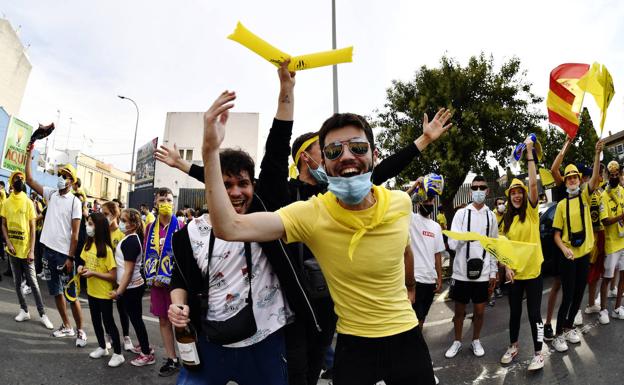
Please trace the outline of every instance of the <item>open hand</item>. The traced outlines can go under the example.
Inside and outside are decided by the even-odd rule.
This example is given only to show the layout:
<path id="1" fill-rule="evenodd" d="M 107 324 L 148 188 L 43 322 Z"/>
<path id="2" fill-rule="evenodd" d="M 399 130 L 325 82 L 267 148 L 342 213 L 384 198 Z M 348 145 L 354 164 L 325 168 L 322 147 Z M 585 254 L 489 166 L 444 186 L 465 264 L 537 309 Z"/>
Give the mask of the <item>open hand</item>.
<path id="1" fill-rule="evenodd" d="M 432 141 L 436 140 L 449 129 L 452 125 L 452 123 L 446 124 L 452 115 L 451 110 L 444 108 L 440 108 L 434 117 L 430 122 L 426 113 L 425 113 L 423 117 L 423 135 Z"/>
<path id="2" fill-rule="evenodd" d="M 154 151 L 154 155 L 155 159 L 166 164 L 171 167 L 176 167 L 177 163 L 181 158 L 176 144 L 174 142 L 173 148 L 162 145 Z"/>
<path id="3" fill-rule="evenodd" d="M 227 122 L 229 114 L 229 111 L 234 105 L 233 101 L 237 98 L 235 92 L 226 90 L 222 93 L 219 96 L 212 105 L 204 114 L 203 152 L 219 151 L 218 150 L 225 137 L 225 126 Z"/>

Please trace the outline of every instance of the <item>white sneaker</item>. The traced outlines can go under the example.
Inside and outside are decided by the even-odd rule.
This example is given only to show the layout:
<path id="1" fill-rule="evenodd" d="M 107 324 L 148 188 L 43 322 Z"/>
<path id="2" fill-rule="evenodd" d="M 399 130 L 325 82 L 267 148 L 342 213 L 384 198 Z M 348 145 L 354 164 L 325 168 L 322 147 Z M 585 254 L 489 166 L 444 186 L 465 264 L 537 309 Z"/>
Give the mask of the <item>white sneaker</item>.
<path id="1" fill-rule="evenodd" d="M 53 329 L 53 325 L 49 319 L 46 314 L 45 314 L 41 316 L 40 321 L 47 329 L 51 330 Z"/>
<path id="2" fill-rule="evenodd" d="M 473 353 L 476 357 L 480 357 L 484 356 L 485 352 L 479 339 L 472 341 L 471 346 Z"/>
<path id="3" fill-rule="evenodd" d="M 612 290 L 609 290 L 608 293 L 608 298 L 613 298 L 617 297 L 617 288 L 616 288 Z"/>
<path id="4" fill-rule="evenodd" d="M 108 356 L 109 354 L 109 353 L 108 349 L 104 349 L 100 347 L 98 347 L 98 348 L 90 353 L 89 356 L 94 359 L 98 359 L 104 356 Z"/>
<path id="5" fill-rule="evenodd" d="M 58 329 L 53 332 L 53 336 L 56 337 L 71 337 L 75 336 L 75 332 L 73 328 L 69 327 L 66 327 L 62 324 Z"/>
<path id="6" fill-rule="evenodd" d="M 583 324 L 583 319 L 581 311 L 579 310 L 575 316 L 573 323 L 573 326 L 582 326 Z"/>
<path id="7" fill-rule="evenodd" d="M 531 362 L 528 367 L 528 371 L 533 371 L 542 369 L 544 366 L 544 358 L 541 352 L 536 354 L 535 354 Z"/>
<path id="8" fill-rule="evenodd" d="M 117 367 L 121 365 L 121 364 L 125 362 L 125 359 L 123 355 L 119 354 L 113 354 L 111 358 L 108 363 L 108 366 L 111 367 Z"/>
<path id="9" fill-rule="evenodd" d="M 501 364 L 507 364 L 511 363 L 518 353 L 518 349 L 517 346 L 512 345 L 508 347 L 508 348 L 500 360 Z"/>
<path id="10" fill-rule="evenodd" d="M 87 342 L 87 336 L 85 332 L 81 329 L 79 329 L 77 335 L 76 342 L 76 346 L 78 347 L 82 347 L 86 346 Z"/>
<path id="11" fill-rule="evenodd" d="M 600 293 L 598 293 L 595 300 L 595 304 L 599 304 L 601 303 L 600 301 L 601 297 Z"/>
<path id="12" fill-rule="evenodd" d="M 566 341 L 571 343 L 574 344 L 580 343 L 581 341 L 580 337 L 575 329 L 572 329 L 564 333 L 564 337 Z"/>
<path id="13" fill-rule="evenodd" d="M 450 359 L 451 358 L 455 357 L 462 347 L 462 345 L 460 341 L 454 341 L 450 348 L 446 351 L 445 356 L 445 357 Z"/>
<path id="14" fill-rule="evenodd" d="M 26 281 L 22 281 L 21 287 L 21 291 L 24 296 L 25 296 L 32 293 L 32 289 L 28 286 L 27 287 Z"/>
<path id="15" fill-rule="evenodd" d="M 589 305 L 584 309 L 585 314 L 590 314 L 599 313 L 601 309 L 600 310 L 600 305 L 596 304 L 592 305 L 594 306 L 589 306 Z"/>
<path id="16" fill-rule="evenodd" d="M 612 311 L 611 316 L 612 318 L 617 319 L 624 319 L 624 307 L 622 306 L 620 306 Z"/>
<path id="17" fill-rule="evenodd" d="M 434 373 L 435 384 L 438 385 L 439 384 L 439 380 L 435 374 Z"/>
<path id="18" fill-rule="evenodd" d="M 563 335 L 556 336 L 552 343 L 553 346 L 557 352 L 564 352 L 568 350 L 568 346 L 565 339 Z"/>
<path id="19" fill-rule="evenodd" d="M 112 347 L 112 339 L 110 335 L 109 334 L 105 334 L 105 343 L 106 349 L 111 349 Z"/>
<path id="20" fill-rule="evenodd" d="M 16 322 L 21 322 L 32 319 L 29 313 L 30 312 L 25 311 L 22 309 L 20 309 L 20 311 L 16 317 L 14 318 Z"/>
<path id="21" fill-rule="evenodd" d="M 610 320 L 609 319 L 608 310 L 606 309 L 599 311 L 599 323 L 603 325 L 608 324 L 609 324 Z"/>
<path id="22" fill-rule="evenodd" d="M 127 351 L 132 351 L 134 348 L 134 346 L 130 337 L 128 336 L 124 336 L 123 339 L 123 349 Z"/>

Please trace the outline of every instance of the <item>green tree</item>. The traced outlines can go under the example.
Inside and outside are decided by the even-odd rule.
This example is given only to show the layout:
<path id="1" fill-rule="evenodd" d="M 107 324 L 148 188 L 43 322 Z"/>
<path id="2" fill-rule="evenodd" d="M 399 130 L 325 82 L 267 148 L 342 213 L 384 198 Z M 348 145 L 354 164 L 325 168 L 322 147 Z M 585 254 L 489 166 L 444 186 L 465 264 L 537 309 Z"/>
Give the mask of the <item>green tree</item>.
<path id="1" fill-rule="evenodd" d="M 393 153 L 422 133 L 422 120 L 424 112 L 433 116 L 440 107 L 450 108 L 454 113 L 452 118 L 453 126 L 448 133 L 428 147 L 417 162 L 413 162 L 397 178 L 397 183 L 402 184 L 430 172 L 438 172 L 445 177 L 446 185 L 442 200 L 445 213 L 450 219 L 452 212 L 452 199 L 470 171 L 480 173 L 489 169 L 486 157 L 491 156 L 504 166 L 513 146 L 524 139 L 528 133 L 533 132 L 544 117 L 535 106 L 544 100 L 532 93 L 531 86 L 518 58 L 512 58 L 496 69 L 493 58 L 482 54 L 470 58 L 465 67 L 456 60 L 443 55 L 437 68 L 420 67 L 410 81 L 394 80 L 387 92 L 387 99 L 382 110 L 376 111 L 375 125 L 381 129 L 377 137 L 382 154 Z"/>

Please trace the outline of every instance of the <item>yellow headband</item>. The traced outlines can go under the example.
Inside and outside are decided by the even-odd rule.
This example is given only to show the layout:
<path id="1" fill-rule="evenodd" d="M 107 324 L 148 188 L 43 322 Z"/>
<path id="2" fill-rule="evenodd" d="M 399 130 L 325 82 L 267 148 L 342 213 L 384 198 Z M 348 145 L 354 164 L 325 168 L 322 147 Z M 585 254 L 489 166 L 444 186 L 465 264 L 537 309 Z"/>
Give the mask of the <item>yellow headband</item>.
<path id="1" fill-rule="evenodd" d="M 316 135 L 311 138 L 305 141 L 301 146 L 295 155 L 294 159 L 294 164 L 291 164 L 289 170 L 289 174 L 291 179 L 296 179 L 299 173 L 298 172 L 297 166 L 301 155 L 308 147 L 319 139 L 318 135 Z"/>

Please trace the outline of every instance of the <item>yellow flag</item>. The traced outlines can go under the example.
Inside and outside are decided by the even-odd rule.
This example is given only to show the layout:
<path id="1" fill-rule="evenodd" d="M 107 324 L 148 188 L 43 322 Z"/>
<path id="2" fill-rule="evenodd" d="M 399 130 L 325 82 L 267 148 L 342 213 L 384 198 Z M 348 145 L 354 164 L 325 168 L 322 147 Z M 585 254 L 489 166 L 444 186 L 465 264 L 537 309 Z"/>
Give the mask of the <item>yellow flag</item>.
<path id="1" fill-rule="evenodd" d="M 554 178 L 550 170 L 543 168 L 539 168 L 539 172 L 540 178 L 542 185 L 545 189 L 549 189 L 555 187 L 556 185 Z"/>
<path id="2" fill-rule="evenodd" d="M 517 241 L 512 241 L 503 236 L 499 236 L 499 238 L 492 238 L 473 232 L 455 232 L 446 230 L 442 232 L 450 238 L 462 241 L 478 241 L 484 249 L 494 257 L 502 264 L 517 272 L 522 271 L 526 266 L 529 260 L 536 252 L 537 244 Z"/>
<path id="3" fill-rule="evenodd" d="M 577 86 L 585 92 L 588 92 L 592 94 L 601 112 L 600 135 L 601 136 L 603 131 L 608 107 L 615 93 L 613 80 L 609 72 L 605 66 L 598 63 L 594 62 L 588 72 L 578 81 Z"/>

